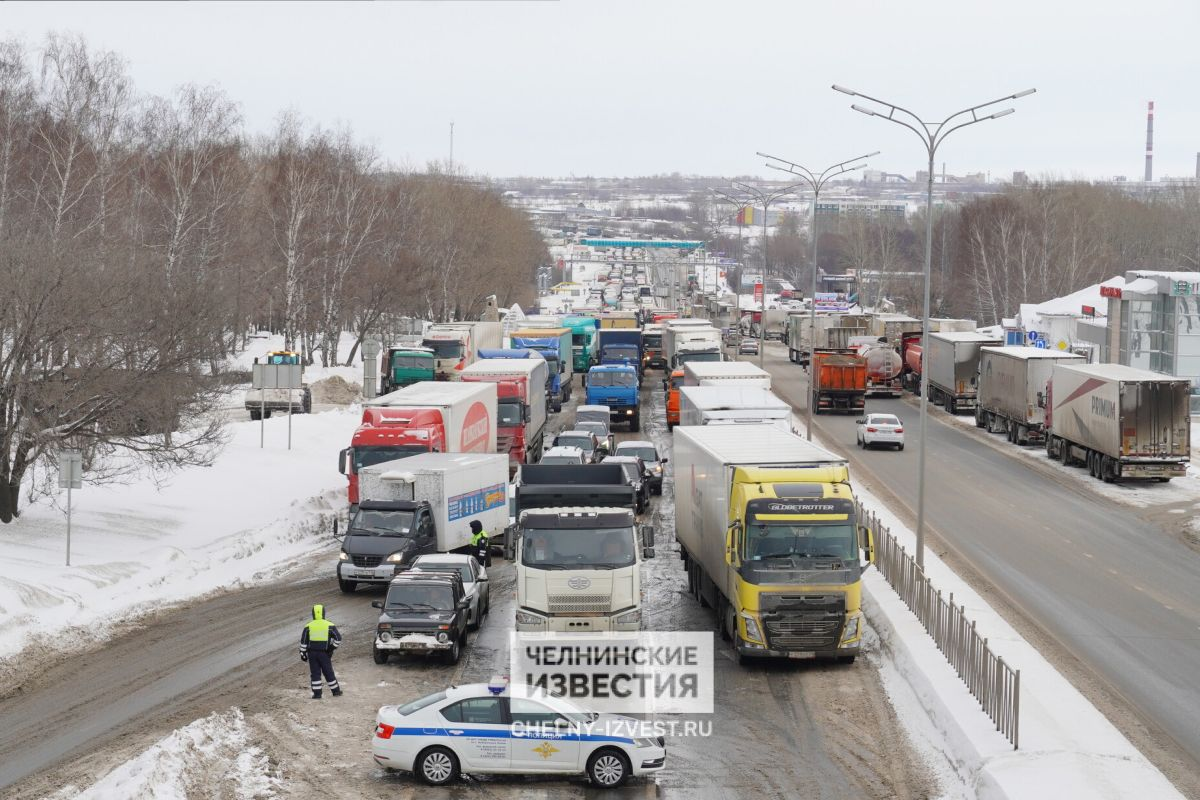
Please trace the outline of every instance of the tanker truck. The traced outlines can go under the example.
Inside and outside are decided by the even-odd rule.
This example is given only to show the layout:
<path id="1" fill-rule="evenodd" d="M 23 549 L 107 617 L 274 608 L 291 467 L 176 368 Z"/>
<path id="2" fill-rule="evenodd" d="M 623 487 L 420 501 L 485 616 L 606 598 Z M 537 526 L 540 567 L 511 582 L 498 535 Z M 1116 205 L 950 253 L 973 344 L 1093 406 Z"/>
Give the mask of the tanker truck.
<path id="1" fill-rule="evenodd" d="M 874 396 L 898 397 L 902 394 L 901 375 L 903 363 L 898 352 L 884 340 L 859 345 L 856 349 L 859 356 L 865 359 L 867 366 L 867 381 L 866 396 Z"/>

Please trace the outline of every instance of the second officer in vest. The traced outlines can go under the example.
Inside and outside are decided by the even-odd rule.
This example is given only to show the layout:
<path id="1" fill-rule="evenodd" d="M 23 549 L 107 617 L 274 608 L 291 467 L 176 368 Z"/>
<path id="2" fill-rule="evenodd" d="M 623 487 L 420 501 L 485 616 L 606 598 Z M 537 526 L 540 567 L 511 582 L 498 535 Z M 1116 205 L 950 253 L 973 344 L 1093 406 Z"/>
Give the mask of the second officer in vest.
<path id="1" fill-rule="evenodd" d="M 302 632 L 300 643 L 300 658 L 309 664 L 312 695 L 312 699 L 321 699 L 323 687 L 322 677 L 334 696 L 341 696 L 342 691 L 334 673 L 331 656 L 341 642 L 341 636 L 336 626 L 324 618 L 324 605 L 317 604 L 312 607 L 312 621 L 306 624 Z"/>

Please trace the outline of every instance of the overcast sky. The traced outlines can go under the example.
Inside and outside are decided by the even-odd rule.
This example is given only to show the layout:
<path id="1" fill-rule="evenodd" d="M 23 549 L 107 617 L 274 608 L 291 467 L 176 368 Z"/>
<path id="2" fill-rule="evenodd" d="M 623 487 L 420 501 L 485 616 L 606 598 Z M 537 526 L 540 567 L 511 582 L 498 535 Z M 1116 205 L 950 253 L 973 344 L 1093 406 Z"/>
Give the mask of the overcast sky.
<path id="1" fill-rule="evenodd" d="M 263 3 L 0 3 L 0 29 L 37 46 L 49 30 L 81 33 L 92 45 L 124 55 L 140 90 L 164 95 L 181 83 L 217 84 L 241 104 L 249 132 L 268 131 L 280 110 L 291 107 L 324 126 L 347 123 L 389 162 L 416 167 L 448 156 L 450 121 L 455 122 L 454 161 L 470 171 L 494 175 L 768 174 L 754 151 L 771 152 L 814 167 L 880 149 L 870 166 L 910 175 L 924 163 L 924 151 L 912 132 L 849 110 L 851 99 L 828 88 L 835 82 L 905 106 L 929 119 L 1032 86 L 1039 93 L 1012 103 L 1018 113 L 955 133 L 937 155 L 951 173 L 984 171 L 1005 179 L 1015 170 L 1060 177 L 1140 179 L 1143 170 L 1146 100 L 1155 100 L 1155 176 L 1193 176 L 1200 143 L 1200 3 L 1195 0 L 1051 0 L 868 2 L 861 0 L 726 0 L 574 0 L 530 2 Z"/>

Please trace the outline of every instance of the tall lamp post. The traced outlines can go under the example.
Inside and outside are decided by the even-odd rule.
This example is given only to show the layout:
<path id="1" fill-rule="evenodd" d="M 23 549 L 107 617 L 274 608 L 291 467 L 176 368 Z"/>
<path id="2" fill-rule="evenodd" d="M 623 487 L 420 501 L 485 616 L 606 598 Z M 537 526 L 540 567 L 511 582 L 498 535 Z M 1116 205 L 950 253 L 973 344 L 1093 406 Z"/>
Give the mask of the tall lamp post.
<path id="1" fill-rule="evenodd" d="M 922 343 L 927 346 L 930 330 L 930 317 L 933 187 L 936 150 L 947 137 L 956 130 L 980 122 L 999 118 L 1014 113 L 1012 108 L 981 114 L 982 110 L 999 103 L 1024 97 L 1034 93 L 1036 89 L 1031 88 L 952 113 L 940 122 L 926 122 L 909 110 L 891 103 L 835 84 L 831 87 L 839 92 L 866 100 L 881 106 L 882 111 L 851 104 L 852 109 L 872 117 L 878 117 L 902 126 L 914 132 L 925 146 L 928 158 L 926 212 L 926 234 L 923 276 L 924 282 L 922 329 Z M 928 370 L 922 369 L 920 389 L 920 414 L 916 559 L 919 568 L 924 566 L 924 535 L 928 384 Z"/>
<path id="2" fill-rule="evenodd" d="M 739 270 L 739 286 L 735 286 L 734 296 L 735 300 L 735 309 L 734 313 L 735 325 L 739 338 L 741 333 L 740 324 L 740 288 L 741 272 L 744 268 L 742 261 L 741 217 L 743 209 L 750 206 L 750 198 L 733 196 L 717 189 L 709 189 L 719 199 L 734 205 L 736 209 L 735 215 L 738 220 L 739 234 L 738 260 Z"/>
<path id="3" fill-rule="evenodd" d="M 756 154 L 779 164 L 767 163 L 768 167 L 781 170 L 800 177 L 813 190 L 813 199 L 811 232 L 812 244 L 812 291 L 810 297 L 810 332 L 809 365 L 810 383 L 815 359 L 816 329 L 815 325 L 816 315 L 815 296 L 817 292 L 818 257 L 818 229 L 817 206 L 821 190 L 827 181 L 842 174 L 866 166 L 864 159 L 878 155 L 880 151 L 877 151 L 831 165 L 821 172 L 816 173 L 799 164 L 760 152 Z M 813 398 L 811 392 L 807 406 L 807 439 L 811 442 L 813 423 Z"/>
<path id="4" fill-rule="evenodd" d="M 759 365 L 761 369 L 765 362 L 765 328 L 766 316 L 765 285 L 768 267 L 768 217 L 770 204 L 790 194 L 806 184 L 798 183 L 768 192 L 749 184 L 734 181 L 732 185 L 758 201 L 763 207 L 763 255 L 764 259 L 763 274 L 763 287 L 762 298 L 760 302 Z"/>

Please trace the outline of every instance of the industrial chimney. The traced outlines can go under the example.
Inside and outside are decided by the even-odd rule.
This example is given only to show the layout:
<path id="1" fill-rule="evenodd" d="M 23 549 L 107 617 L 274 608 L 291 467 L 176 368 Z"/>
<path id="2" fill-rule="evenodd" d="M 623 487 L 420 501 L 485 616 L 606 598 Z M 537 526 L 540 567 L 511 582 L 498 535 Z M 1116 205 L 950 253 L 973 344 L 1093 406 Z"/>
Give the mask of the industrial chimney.
<path id="1" fill-rule="evenodd" d="M 1152 160 L 1153 144 L 1153 131 L 1154 101 L 1148 101 L 1147 126 L 1146 150 L 1145 161 L 1145 174 L 1144 178 L 1145 182 L 1152 182 L 1153 178 Z"/>

